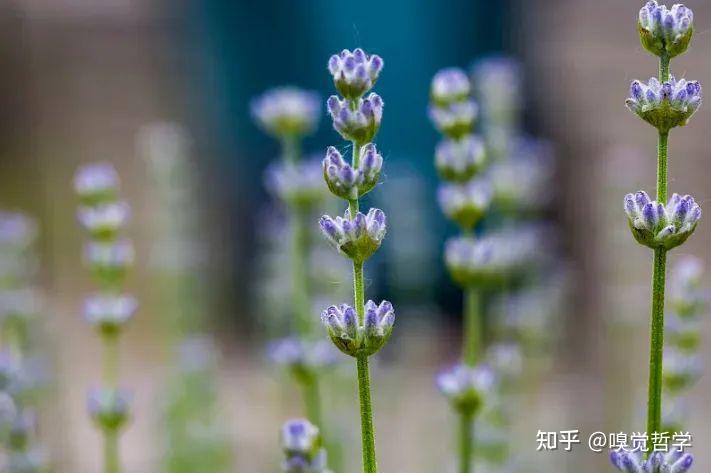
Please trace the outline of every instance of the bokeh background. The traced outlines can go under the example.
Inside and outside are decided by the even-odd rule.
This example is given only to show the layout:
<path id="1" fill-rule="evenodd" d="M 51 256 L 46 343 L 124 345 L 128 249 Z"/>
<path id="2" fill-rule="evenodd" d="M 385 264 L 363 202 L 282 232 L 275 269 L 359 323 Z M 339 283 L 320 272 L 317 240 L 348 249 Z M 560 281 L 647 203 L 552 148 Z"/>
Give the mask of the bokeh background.
<path id="1" fill-rule="evenodd" d="M 388 298 L 400 309 L 395 338 L 374 372 L 374 402 L 381 470 L 392 473 L 445 471 L 450 464 L 454 425 L 449 408 L 433 387 L 434 373 L 455 357 L 462 298 L 443 270 L 440 254 L 445 237 L 454 231 L 437 210 L 433 149 L 438 138 L 426 116 L 431 75 L 444 66 L 466 66 L 487 55 L 505 52 L 523 63 L 526 132 L 550 139 L 556 152 L 555 197 L 545 216 L 558 227 L 560 257 L 565 263 L 568 301 L 552 330 L 559 334 L 546 359 L 547 367 L 522 401 L 511 442 L 533 471 L 605 472 L 607 458 L 580 445 L 571 452 L 535 453 L 537 431 L 579 429 L 584 440 L 591 432 L 643 431 L 651 254 L 630 239 L 620 204 L 624 193 L 654 186 L 655 134 L 623 106 L 630 80 L 655 75 L 656 60 L 640 47 L 634 23 L 640 4 L 637 0 L 499 2 L 415 0 L 343 2 L 330 0 L 288 1 L 9 0 L 0 5 L 0 206 L 32 213 L 40 223 L 41 284 L 46 295 L 46 350 L 56 374 L 43 433 L 59 471 L 99 471 L 100 441 L 84 412 L 85 389 L 99 377 L 99 341 L 79 316 L 80 300 L 91 284 L 79 263 L 83 235 L 76 224 L 72 177 L 78 165 L 102 159 L 114 163 L 122 176 L 123 193 L 136 210 L 129 232 L 136 242 L 139 262 L 129 284 L 143 304 L 123 343 L 123 377 L 134 393 L 134 418 L 122 441 L 128 473 L 159 472 L 166 453 L 164 400 L 173 364 L 174 324 L 213 335 L 219 348 L 215 416 L 229 445 L 233 472 L 277 472 L 280 459 L 277 431 L 284 419 L 300 414 L 299 398 L 288 378 L 265 359 L 265 343 L 280 330 L 268 301 L 284 296 L 267 269 L 287 264 L 278 258 L 264 262 L 271 248 L 273 207 L 261 180 L 265 167 L 279 155 L 277 145 L 254 126 L 249 113 L 249 99 L 268 88 L 288 83 L 319 91 L 324 98 L 333 92 L 325 64 L 331 53 L 358 46 L 385 58 L 385 69 L 377 88 L 387 105 L 378 143 L 386 158 L 384 183 L 367 201 L 388 211 L 393 227 L 377 260 L 368 267 L 369 297 Z M 710 111 L 702 106 L 691 125 L 671 134 L 670 189 L 694 195 L 702 206 L 709 200 L 709 153 L 704 131 L 711 125 Z M 349 444 L 344 472 L 358 472 L 357 405 L 347 366 L 327 384 L 329 410 Z M 178 142 L 186 163 L 180 175 L 162 183 L 147 153 L 146 126 L 162 122 L 181 124 L 178 138 L 167 132 L 169 147 Z M 705 83 L 711 72 L 705 53 L 711 49 L 711 4 L 690 1 L 698 25 L 691 51 L 673 62 L 673 70 Z M 692 391 L 694 415 L 689 426 L 697 446 L 711 441 L 708 415 L 711 382 L 707 376 Z M 688 243 L 671 254 L 672 260 L 688 252 L 709 261 L 709 230 L 703 222 Z M 318 132 L 307 140 L 305 148 L 316 154 L 341 141 L 330 125 L 325 111 Z M 181 281 L 169 280 L 160 272 L 178 259 L 191 273 Z M 699 448 L 696 471 L 708 471 L 711 461 Z M 347 269 L 338 285 L 348 291 L 350 281 Z"/>

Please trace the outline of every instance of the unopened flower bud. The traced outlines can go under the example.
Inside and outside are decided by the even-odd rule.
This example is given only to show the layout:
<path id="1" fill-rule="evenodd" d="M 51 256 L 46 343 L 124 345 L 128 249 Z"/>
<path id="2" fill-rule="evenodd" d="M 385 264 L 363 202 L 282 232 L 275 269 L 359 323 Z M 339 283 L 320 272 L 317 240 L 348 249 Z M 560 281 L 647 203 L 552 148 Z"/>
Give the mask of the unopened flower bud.
<path id="1" fill-rule="evenodd" d="M 675 448 L 670 448 L 668 452 L 663 452 L 659 451 L 653 452 L 647 458 L 645 453 L 639 448 L 630 451 L 622 448 L 620 449 L 611 451 L 610 458 L 612 465 L 620 471 L 624 473 L 640 473 L 647 472 L 654 473 L 658 472 L 671 473 L 687 473 L 690 469 L 693 463 L 693 458 L 691 454 L 682 451 Z"/>
<path id="2" fill-rule="evenodd" d="M 447 217 L 455 221 L 458 225 L 464 229 L 470 229 L 475 226 L 484 215 L 491 202 L 492 196 L 491 189 L 487 181 L 480 179 L 475 179 L 463 184 L 445 184 L 440 187 L 438 193 L 438 198 L 440 206 Z"/>
<path id="3" fill-rule="evenodd" d="M 665 389 L 671 393 L 676 394 L 693 386 L 700 378 L 703 372 L 701 359 L 695 355 L 684 353 L 674 349 L 666 349 L 664 355 L 663 381 Z"/>
<path id="4" fill-rule="evenodd" d="M 113 243 L 94 242 L 90 242 L 85 246 L 84 257 L 85 264 L 89 267 L 97 278 L 104 283 L 109 284 L 117 284 L 121 282 L 125 276 L 129 268 L 134 264 L 135 254 L 134 248 L 131 242 L 127 240 L 121 240 Z"/>
<path id="5" fill-rule="evenodd" d="M 359 212 L 352 218 L 348 209 L 342 218 L 338 215 L 335 219 L 325 215 L 320 220 L 320 227 L 329 242 L 341 253 L 357 262 L 362 262 L 366 260 L 379 248 L 386 234 L 386 218 L 383 211 L 372 207 L 366 216 Z"/>
<path id="6" fill-rule="evenodd" d="M 435 155 L 435 164 L 440 177 L 445 180 L 455 182 L 465 182 L 469 180 L 481 170 L 486 162 L 486 154 L 483 142 L 477 137 L 473 135 L 467 135 L 458 140 L 446 139 L 437 144 Z"/>
<path id="7" fill-rule="evenodd" d="M 329 473 L 326 466 L 326 453 L 322 446 L 321 436 L 318 428 L 305 419 L 294 419 L 286 422 L 282 428 L 281 433 L 281 444 L 286 458 L 282 465 L 282 470 L 286 473 Z"/>
<path id="8" fill-rule="evenodd" d="M 107 241 L 115 239 L 119 231 L 124 227 L 130 216 L 130 206 L 125 202 L 109 202 L 109 203 L 80 207 L 77 212 L 78 219 L 82 226 L 88 231 L 92 238 L 96 240 Z"/>
<path id="9" fill-rule="evenodd" d="M 384 160 L 373 143 L 368 143 L 361 148 L 357 167 L 353 168 L 335 147 L 329 147 L 322 165 L 324 178 L 329 188 L 333 194 L 344 199 L 351 200 L 357 199 L 373 189 L 378 182 Z"/>
<path id="10" fill-rule="evenodd" d="M 458 139 L 470 133 L 478 114 L 478 108 L 474 101 L 468 100 L 467 101 L 455 102 L 445 106 L 431 106 L 429 110 L 429 115 L 432 122 L 441 133 L 453 139 Z"/>
<path id="11" fill-rule="evenodd" d="M 97 294 L 89 297 L 85 300 L 83 309 L 84 317 L 88 322 L 96 327 L 104 336 L 113 336 L 119 333 L 127 322 L 133 317 L 138 305 L 136 299 L 128 295 L 113 295 Z"/>
<path id="12" fill-rule="evenodd" d="M 359 355 L 369 356 L 380 350 L 388 340 L 391 334 L 395 320 L 395 315 L 392 303 L 383 300 L 378 306 L 370 300 L 365 304 L 363 321 L 360 323 L 355 309 L 347 304 L 343 304 L 339 306 L 331 306 L 322 312 L 321 319 L 328 332 L 331 339 L 338 349 L 348 355 L 355 357 Z"/>
<path id="13" fill-rule="evenodd" d="M 702 88 L 698 81 L 688 81 L 684 79 L 676 80 L 672 75 L 668 82 L 661 83 L 654 77 L 646 84 L 638 80 L 632 82 L 630 88 L 630 96 L 626 101 L 627 107 L 642 119 L 663 132 L 667 132 L 672 128 L 686 125 L 702 103 Z"/>
<path id="14" fill-rule="evenodd" d="M 453 67 L 440 70 L 433 78 L 430 93 L 432 102 L 436 106 L 446 106 L 452 103 L 457 102 L 466 101 L 469 97 L 471 90 L 469 79 L 466 74 L 462 69 Z"/>
<path id="15" fill-rule="evenodd" d="M 492 370 L 486 366 L 481 366 L 471 367 L 464 364 L 458 364 L 438 374 L 436 382 L 438 388 L 449 400 L 452 404 L 454 408 L 463 413 L 472 414 L 478 411 L 481 407 L 487 394 L 491 391 L 494 385 L 495 378 Z"/>
<path id="16" fill-rule="evenodd" d="M 674 57 L 685 52 L 689 45 L 693 32 L 693 11 L 682 4 L 675 4 L 669 9 L 664 5 L 659 5 L 657 1 L 653 0 L 648 2 L 639 12 L 638 27 L 641 42 L 644 48 L 655 55 L 660 56 Z"/>
<path id="17" fill-rule="evenodd" d="M 655 201 L 651 201 L 648 195 L 644 191 L 640 191 L 635 194 L 626 194 L 624 201 L 624 206 L 633 235 L 638 242 L 653 249 L 662 248 L 669 250 L 684 243 L 694 231 L 702 213 L 699 206 L 690 195 L 682 196 L 674 193 L 666 205 Z"/>
<path id="18" fill-rule="evenodd" d="M 269 345 L 269 356 L 276 363 L 285 367 L 290 370 L 295 377 L 306 382 L 311 381 L 316 372 L 328 366 L 335 364 L 338 353 L 334 350 L 332 345 L 325 340 L 321 340 L 314 342 L 303 340 L 292 337 L 284 338 Z"/>
<path id="19" fill-rule="evenodd" d="M 310 209 L 322 201 L 328 194 L 322 178 L 320 162 L 313 160 L 307 160 L 296 163 L 287 163 L 275 162 L 268 167 L 265 174 L 265 183 L 268 190 L 287 205 L 302 209 Z"/>
<path id="20" fill-rule="evenodd" d="M 317 93 L 303 90 L 293 87 L 280 87 L 266 92 L 252 101 L 251 108 L 252 114 L 258 125 L 268 133 L 279 138 L 292 138 L 312 133 L 317 126 L 320 114 L 320 100 Z"/>
<path id="21" fill-rule="evenodd" d="M 333 121 L 334 128 L 346 140 L 353 141 L 359 145 L 366 143 L 371 142 L 379 129 L 382 118 L 383 110 L 383 102 L 380 96 L 374 93 L 372 93 L 367 96 L 357 100 L 353 109 L 349 100 L 340 98 L 334 95 L 327 100 L 328 111 Z"/>
<path id="22" fill-rule="evenodd" d="M 349 100 L 356 100 L 371 89 L 376 82 L 383 67 L 383 61 L 381 57 L 377 55 L 367 55 L 361 48 L 356 48 L 353 52 L 346 50 L 341 51 L 341 53 L 331 56 L 328 63 L 328 68 L 334 80 L 334 83 L 339 93 L 345 98 Z"/>
<path id="23" fill-rule="evenodd" d="M 117 196 L 119 185 L 119 177 L 114 167 L 108 163 L 102 162 L 89 164 L 80 167 L 77 171 L 74 178 L 74 188 L 83 203 L 90 206 L 115 200 Z"/>
<path id="24" fill-rule="evenodd" d="M 89 391 L 87 398 L 87 406 L 89 413 L 96 424 L 105 431 L 115 432 L 122 428 L 128 420 L 129 414 L 130 395 L 125 391 L 106 388 L 94 388 Z"/>

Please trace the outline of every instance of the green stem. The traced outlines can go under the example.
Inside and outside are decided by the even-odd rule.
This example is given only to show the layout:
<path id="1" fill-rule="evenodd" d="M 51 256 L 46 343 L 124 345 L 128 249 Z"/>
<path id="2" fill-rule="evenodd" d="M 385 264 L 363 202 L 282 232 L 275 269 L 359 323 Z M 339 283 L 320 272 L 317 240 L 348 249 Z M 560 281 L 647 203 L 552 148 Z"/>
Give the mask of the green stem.
<path id="1" fill-rule="evenodd" d="M 659 248 L 654 250 L 654 257 L 652 283 L 652 296 L 650 330 L 650 346 L 648 400 L 647 433 L 651 435 L 661 431 L 663 358 L 664 340 L 664 308 L 666 269 L 666 249 Z M 668 182 L 667 178 L 668 168 L 668 131 L 660 131 L 658 137 L 657 184 L 657 201 L 665 203 L 667 199 Z M 660 58 L 659 69 L 659 80 L 663 82 L 669 80 L 669 57 L 664 55 Z"/>
<path id="2" fill-rule="evenodd" d="M 460 412 L 459 437 L 459 453 L 460 457 L 459 468 L 459 473 L 470 473 L 474 448 L 473 445 L 473 415 L 469 412 Z"/>
<path id="3" fill-rule="evenodd" d="M 282 159 L 287 163 L 291 164 L 295 164 L 299 161 L 300 157 L 300 142 L 296 137 L 290 136 L 282 139 L 281 143 L 282 145 Z"/>
<path id="4" fill-rule="evenodd" d="M 319 427 L 321 433 L 321 437 L 325 439 L 324 426 L 322 420 L 320 393 L 318 378 L 315 376 L 311 376 L 309 380 L 305 380 L 301 383 L 302 385 L 306 416 L 311 423 Z"/>
<path id="5" fill-rule="evenodd" d="M 104 432 L 104 458 L 105 462 L 104 469 L 105 473 L 120 473 L 119 450 L 119 433 L 117 429 L 106 429 Z"/>
<path id="6" fill-rule="evenodd" d="M 473 367 L 476 363 L 480 353 L 482 345 L 482 326 L 480 310 L 480 301 L 479 292 L 475 286 L 467 286 L 464 291 L 464 325 L 463 358 L 464 363 Z"/>
<path id="7" fill-rule="evenodd" d="M 368 359 L 368 355 L 357 355 L 357 362 L 358 386 L 360 406 L 363 467 L 364 473 L 377 473 L 377 466 L 375 448 L 375 436 L 373 424 L 372 403 L 370 389 L 370 379 Z M 364 321 L 365 289 L 363 266 L 363 261 L 353 261 L 354 303 L 359 324 L 362 325 Z M 360 159 L 360 145 L 353 141 L 352 167 L 357 167 Z M 351 216 L 355 216 L 359 209 L 358 199 L 349 200 L 349 211 Z"/>
<path id="8" fill-rule="evenodd" d="M 310 335 L 312 328 L 312 320 L 309 281 L 309 264 L 308 260 L 310 243 L 310 239 L 308 225 L 309 213 L 300 209 L 293 209 L 292 218 L 292 253 L 291 257 L 292 263 L 292 298 L 295 309 L 297 331 L 302 337 Z"/>
<path id="9" fill-rule="evenodd" d="M 363 473 L 377 473 L 377 466 L 375 448 L 375 437 L 373 423 L 372 404 L 370 390 L 370 381 L 368 361 L 367 355 L 357 355 L 358 384 L 360 403 L 361 424 L 362 446 L 363 468 Z"/>
<path id="10" fill-rule="evenodd" d="M 654 264 L 652 286 L 652 296 L 650 348 L 648 398 L 648 408 L 647 431 L 649 435 L 661 431 L 663 355 L 664 341 L 664 306 L 665 284 L 666 250 L 660 247 L 654 251 Z"/>
<path id="11" fill-rule="evenodd" d="M 670 70 L 670 59 L 667 54 L 663 54 L 660 58 L 659 65 L 659 81 L 664 82 L 669 80 Z"/>
<path id="12" fill-rule="evenodd" d="M 668 150 L 668 132 L 661 132 L 660 130 L 658 137 L 658 148 L 657 171 L 657 201 L 666 204 L 667 198 L 667 186 L 668 188 L 667 180 L 668 166 L 667 162 Z"/>
<path id="13" fill-rule="evenodd" d="M 118 389 L 119 371 L 119 339 L 118 334 L 106 334 L 102 336 L 103 340 L 103 375 L 105 387 L 111 389 Z"/>

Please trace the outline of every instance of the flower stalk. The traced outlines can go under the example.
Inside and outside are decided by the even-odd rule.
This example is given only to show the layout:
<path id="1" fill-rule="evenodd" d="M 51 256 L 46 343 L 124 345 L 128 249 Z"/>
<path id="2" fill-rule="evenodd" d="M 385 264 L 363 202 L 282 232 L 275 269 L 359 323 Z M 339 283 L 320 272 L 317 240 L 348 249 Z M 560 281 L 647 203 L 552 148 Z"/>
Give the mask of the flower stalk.
<path id="1" fill-rule="evenodd" d="M 86 298 L 84 305 L 84 317 L 97 331 L 102 341 L 103 359 L 102 387 L 89 390 L 88 407 L 90 415 L 104 435 L 104 472 L 109 473 L 119 473 L 121 469 L 119 442 L 120 433 L 128 418 L 128 396 L 120 387 L 120 369 L 119 348 L 120 338 L 126 324 L 132 318 L 138 304 L 134 298 L 123 293 L 124 280 L 128 269 L 133 264 L 134 254 L 131 242 L 122 238 L 121 234 L 130 216 L 130 207 L 119 199 L 119 178 L 114 168 L 107 162 L 82 166 L 75 175 L 74 187 L 81 203 L 78 213 L 78 219 L 89 235 L 89 240 L 85 249 L 85 261 L 95 278 L 98 292 Z"/>
<path id="2" fill-rule="evenodd" d="M 326 239 L 342 254 L 352 260 L 354 296 L 354 308 L 344 304 L 327 308 L 321 316 L 332 342 L 344 353 L 356 359 L 361 426 L 363 473 L 377 473 L 377 465 L 369 367 L 369 357 L 379 351 L 390 337 L 395 318 L 392 306 L 387 300 L 377 305 L 372 301 L 365 302 L 364 263 L 379 247 L 386 233 L 385 213 L 378 209 L 370 209 L 366 215 L 360 212 L 359 198 L 377 185 L 382 164 L 382 157 L 372 141 L 378 131 L 382 117 L 383 101 L 376 93 L 366 95 L 378 79 L 383 63 L 379 56 L 366 54 L 361 48 L 353 51 L 345 50 L 331 57 L 328 64 L 336 88 L 343 97 L 331 96 L 327 102 L 334 128 L 343 138 L 352 144 L 351 163 L 346 163 L 335 148 L 329 148 L 323 161 L 324 178 L 332 193 L 348 202 L 348 207 L 343 217 L 322 216 L 320 225 Z"/>
<path id="3" fill-rule="evenodd" d="M 656 202 L 650 201 L 645 193 L 629 194 L 625 197 L 625 208 L 633 235 L 638 242 L 654 250 L 652 279 L 647 427 L 647 435 L 663 433 L 662 415 L 665 323 L 664 314 L 667 251 L 684 243 L 694 230 L 701 215 L 701 210 L 692 197 L 674 194 L 665 207 L 667 200 L 668 136 L 671 128 L 686 125 L 701 103 L 701 86 L 696 81 L 676 80 L 670 73 L 670 58 L 687 51 L 693 32 L 693 12 L 680 3 L 669 8 L 651 0 L 639 12 L 638 29 L 643 47 L 659 58 L 658 79 L 651 78 L 648 84 L 633 81 L 627 101 L 628 108 L 658 130 Z M 614 451 L 611 457 L 613 465 L 623 471 L 630 471 L 631 465 L 636 465 L 642 470 L 687 472 L 694 460 L 690 455 L 669 457 L 653 453 L 637 458 Z"/>
<path id="4" fill-rule="evenodd" d="M 268 169 L 267 184 L 271 191 L 283 204 L 289 215 L 291 237 L 290 248 L 290 265 L 291 296 L 293 311 L 293 330 L 299 343 L 289 338 L 280 341 L 275 360 L 286 365 L 292 373 L 302 392 L 304 411 L 310 422 L 323 429 L 321 401 L 318 382 L 320 363 L 307 353 L 313 348 L 308 345 L 314 339 L 310 261 L 311 244 L 310 220 L 315 207 L 321 204 L 325 193 L 323 184 L 319 177 L 314 178 L 314 165 L 301 159 L 301 143 L 304 137 L 316 129 L 320 113 L 320 102 L 317 94 L 291 87 L 283 87 L 267 91 L 252 102 L 252 114 L 258 126 L 278 140 L 281 146 L 281 160 Z M 288 351 L 289 356 L 281 356 Z"/>
<path id="5" fill-rule="evenodd" d="M 474 229 L 485 214 L 491 201 L 491 189 L 487 181 L 479 177 L 485 165 L 486 157 L 483 142 L 471 132 L 478 113 L 478 107 L 471 97 L 471 84 L 465 72 L 457 68 L 449 68 L 438 72 L 433 79 L 431 87 L 431 103 L 429 114 L 434 125 L 444 136 L 444 140 L 439 143 L 435 155 L 435 162 L 439 175 L 446 183 L 439 188 L 438 197 L 443 213 L 460 227 L 462 235 L 474 241 Z M 458 279 L 452 271 L 452 277 L 461 285 L 463 292 L 463 330 L 461 364 L 440 374 L 438 381 L 441 391 L 449 398 L 459 417 L 458 439 L 459 471 L 465 473 L 472 472 L 474 445 L 474 422 L 482 401 L 482 386 L 477 383 L 481 367 L 476 366 L 480 359 L 483 346 L 483 326 L 481 318 L 480 286 L 477 281 Z"/>

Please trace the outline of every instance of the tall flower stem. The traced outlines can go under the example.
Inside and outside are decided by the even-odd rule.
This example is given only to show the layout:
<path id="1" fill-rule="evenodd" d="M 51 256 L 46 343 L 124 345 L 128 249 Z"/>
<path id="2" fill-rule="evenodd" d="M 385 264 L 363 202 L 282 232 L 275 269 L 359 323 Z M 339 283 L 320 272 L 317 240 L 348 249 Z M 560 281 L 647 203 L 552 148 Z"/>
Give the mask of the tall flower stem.
<path id="1" fill-rule="evenodd" d="M 652 294 L 650 328 L 650 345 L 648 399 L 647 430 L 648 435 L 661 431 L 663 355 L 664 343 L 664 307 L 666 268 L 666 257 L 667 249 L 657 247 L 654 251 L 652 285 Z M 667 177 L 668 169 L 668 131 L 660 131 L 658 136 L 657 163 L 657 178 L 656 193 L 658 202 L 667 202 L 668 181 Z M 669 80 L 669 56 L 661 55 L 659 65 L 659 80 L 663 82 Z"/>
<path id="2" fill-rule="evenodd" d="M 663 356 L 664 338 L 664 305 L 665 283 L 666 249 L 655 249 L 654 254 L 654 264 L 652 284 L 652 298 L 650 346 L 648 408 L 647 431 L 649 435 L 661 431 L 662 387 Z"/>
<path id="3" fill-rule="evenodd" d="M 479 289 L 470 285 L 464 289 L 464 329 L 463 352 L 463 362 L 470 367 L 475 367 L 482 344 L 482 330 Z M 459 413 L 460 420 L 459 431 L 459 463 L 460 473 L 470 473 L 474 448 L 474 413 L 464 410 Z"/>
<path id="4" fill-rule="evenodd" d="M 106 429 L 104 435 L 104 459 L 105 463 L 104 468 L 105 473 L 120 473 L 119 450 L 119 432 L 115 429 L 110 430 Z"/>
<path id="5" fill-rule="evenodd" d="M 473 286 L 467 286 L 464 291 L 464 321 L 465 327 L 464 331 L 463 352 L 463 359 L 464 363 L 472 367 L 476 364 L 482 344 L 482 328 L 480 308 L 480 295 L 478 289 Z"/>
<path id="6" fill-rule="evenodd" d="M 358 355 L 357 360 L 357 372 L 361 422 L 363 469 L 364 473 L 376 473 L 377 469 L 371 395 L 368 355 Z M 361 326 L 364 322 L 365 288 L 363 263 L 353 260 L 354 303 L 359 323 Z M 352 145 L 352 166 L 357 169 L 360 159 L 360 144 L 354 141 Z M 349 211 L 351 216 L 355 216 L 359 209 L 359 202 L 357 198 L 349 200 Z"/>
<path id="7" fill-rule="evenodd" d="M 318 379 L 316 376 L 312 376 L 307 380 L 303 380 L 301 381 L 303 392 L 306 416 L 313 424 L 319 426 L 323 436 L 323 426 L 322 418 L 320 392 Z"/>
<path id="8" fill-rule="evenodd" d="M 310 290 L 309 285 L 308 262 L 308 257 L 310 242 L 309 230 L 307 222 L 309 218 L 308 212 L 297 208 L 292 210 L 292 237 L 291 248 L 292 272 L 291 270 L 293 300 L 295 309 L 297 333 L 302 336 L 308 336 L 312 333 Z"/>
<path id="9" fill-rule="evenodd" d="M 357 360 L 358 384 L 360 403 L 361 424 L 362 446 L 363 468 L 364 473 L 377 473 L 377 467 L 375 447 L 375 437 L 374 433 L 372 407 L 370 388 L 370 380 L 368 359 L 368 355 L 358 355 Z"/>
<path id="10" fill-rule="evenodd" d="M 472 457 L 474 452 L 473 431 L 474 424 L 473 419 L 473 414 L 469 412 L 463 412 L 460 414 L 459 435 L 459 452 L 460 460 L 459 469 L 460 473 L 469 473 L 471 470 Z"/>

